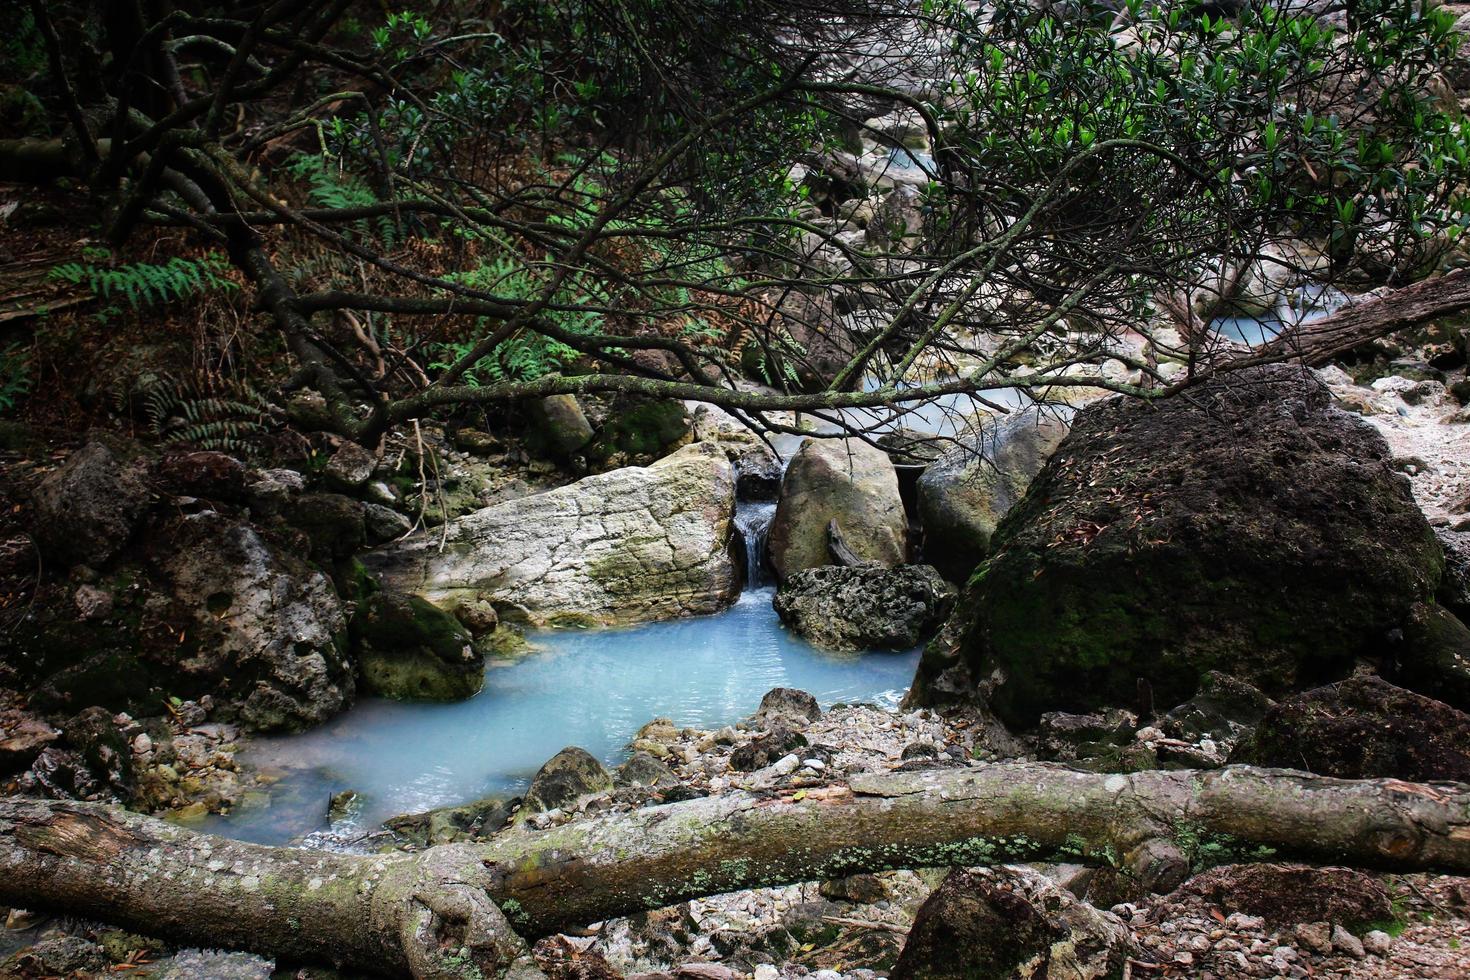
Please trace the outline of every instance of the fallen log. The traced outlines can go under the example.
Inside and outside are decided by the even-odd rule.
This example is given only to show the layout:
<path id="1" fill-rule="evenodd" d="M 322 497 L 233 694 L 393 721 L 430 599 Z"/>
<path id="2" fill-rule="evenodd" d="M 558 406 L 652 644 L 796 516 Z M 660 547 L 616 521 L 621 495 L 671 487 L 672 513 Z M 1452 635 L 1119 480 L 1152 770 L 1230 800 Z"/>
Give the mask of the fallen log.
<path id="1" fill-rule="evenodd" d="M 1290 858 L 1388 869 L 1470 873 L 1470 785 L 1351 781 L 1253 767 L 1108 775 L 1045 764 L 1015 764 L 852 777 L 848 783 L 774 796 L 728 794 L 579 821 L 541 831 L 521 826 L 482 843 L 437 846 L 416 854 L 358 856 L 259 846 L 198 834 L 158 820 L 102 805 L 11 798 L 0 801 L 0 902 L 89 916 L 187 943 L 251 950 L 291 961 L 327 962 L 378 974 L 442 977 L 529 973 L 523 939 L 710 894 L 903 867 L 982 865 L 1058 858 L 1095 863 L 1184 861 L 1189 842 L 1209 841 L 1212 853 L 1238 859 Z"/>
<path id="2" fill-rule="evenodd" d="M 1458 269 L 1438 277 L 1421 281 L 1375 297 L 1351 303 L 1320 319 L 1301 323 L 1272 340 L 1240 356 L 1239 361 L 1253 363 L 1263 359 L 1299 358 L 1309 365 L 1319 367 L 1366 343 L 1437 318 L 1459 314 L 1470 308 L 1470 269 Z"/>

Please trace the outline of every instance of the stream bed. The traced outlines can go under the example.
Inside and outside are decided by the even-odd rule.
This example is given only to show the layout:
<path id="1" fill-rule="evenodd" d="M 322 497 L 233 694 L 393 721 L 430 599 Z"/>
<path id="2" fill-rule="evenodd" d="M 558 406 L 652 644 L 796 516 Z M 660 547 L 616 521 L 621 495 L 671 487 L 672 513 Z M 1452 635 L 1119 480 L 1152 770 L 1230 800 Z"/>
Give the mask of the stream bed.
<path id="1" fill-rule="evenodd" d="M 368 698 L 321 727 L 299 735 L 256 739 L 241 751 L 240 761 L 278 778 L 267 805 L 244 805 L 204 823 L 207 831 L 259 843 L 331 846 L 372 831 L 384 818 L 523 790 L 540 765 L 565 746 L 580 745 L 610 765 L 620 762 L 639 727 L 656 717 L 669 717 L 679 726 L 716 727 L 749 717 L 769 689 L 783 685 L 811 692 L 822 704 L 867 702 L 895 708 L 912 679 L 919 653 L 836 654 L 823 652 L 784 630 L 772 608 L 773 588 L 748 588 L 731 608 L 719 614 L 613 630 L 541 631 L 527 634 L 538 652 L 516 662 L 490 665 L 484 691 L 468 701 L 453 704 L 407 703 Z M 327 812 L 330 795 L 349 788 L 363 795 L 362 810 L 328 829 Z"/>

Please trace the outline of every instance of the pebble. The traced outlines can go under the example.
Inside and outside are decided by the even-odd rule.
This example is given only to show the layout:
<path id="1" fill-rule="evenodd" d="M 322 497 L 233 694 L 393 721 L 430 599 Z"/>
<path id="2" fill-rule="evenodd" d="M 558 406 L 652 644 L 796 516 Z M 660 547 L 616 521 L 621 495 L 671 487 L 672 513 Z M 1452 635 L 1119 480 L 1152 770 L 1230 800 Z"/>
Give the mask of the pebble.
<path id="1" fill-rule="evenodd" d="M 754 980 L 779 980 L 780 976 L 780 972 L 773 966 L 769 964 L 761 964 L 755 967 L 754 974 Z"/>
<path id="2" fill-rule="evenodd" d="M 801 765 L 801 761 L 797 755 L 793 754 L 785 756 L 772 765 L 770 768 L 780 775 L 788 775 L 793 772 Z"/>
<path id="3" fill-rule="evenodd" d="M 826 768 L 825 764 L 821 759 L 811 758 L 802 761 L 802 766 L 809 769 L 820 772 Z"/>

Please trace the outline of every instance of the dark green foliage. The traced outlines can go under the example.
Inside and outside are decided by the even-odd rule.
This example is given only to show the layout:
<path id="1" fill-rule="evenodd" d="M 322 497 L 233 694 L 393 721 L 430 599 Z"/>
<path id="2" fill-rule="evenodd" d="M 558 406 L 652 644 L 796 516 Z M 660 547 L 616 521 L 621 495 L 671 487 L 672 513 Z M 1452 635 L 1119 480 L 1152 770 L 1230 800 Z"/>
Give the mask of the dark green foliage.
<path id="1" fill-rule="evenodd" d="M 282 411 L 247 382 L 239 382 L 225 387 L 216 394 L 197 393 L 191 386 L 177 383 L 158 385 L 148 390 L 144 398 L 146 415 L 151 432 L 165 445 L 187 445 L 239 455 L 252 456 L 259 452 L 265 438 L 277 427 Z"/>
<path id="2" fill-rule="evenodd" d="M 217 290 L 230 291 L 239 287 L 224 276 L 229 268 L 228 260 L 221 253 L 211 252 L 198 259 L 174 257 L 161 264 L 142 262 L 112 267 L 91 262 L 62 264 L 50 269 L 50 278 L 76 285 L 86 284 L 98 298 L 105 300 L 121 297 L 134 309 L 184 300 L 200 293 Z"/>

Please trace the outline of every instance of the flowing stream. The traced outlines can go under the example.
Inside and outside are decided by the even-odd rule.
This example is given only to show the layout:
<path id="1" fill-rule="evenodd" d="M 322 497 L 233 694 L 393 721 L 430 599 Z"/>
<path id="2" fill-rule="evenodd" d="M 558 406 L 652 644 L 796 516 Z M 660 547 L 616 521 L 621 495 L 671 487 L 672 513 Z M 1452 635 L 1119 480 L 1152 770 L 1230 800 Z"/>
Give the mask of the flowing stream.
<path id="1" fill-rule="evenodd" d="M 452 704 L 407 703 L 368 698 L 323 726 L 301 735 L 256 739 L 241 752 L 243 760 L 278 780 L 267 804 L 259 797 L 223 816 L 209 818 L 206 830 L 260 843 L 333 846 L 374 829 L 386 817 L 523 790 L 538 767 L 563 747 L 578 744 L 612 766 L 625 757 L 625 746 L 644 723 L 662 715 L 683 726 L 716 727 L 748 717 L 771 687 L 786 686 L 809 691 L 823 704 L 867 702 L 895 708 L 911 681 L 919 653 L 828 654 L 785 632 L 771 606 L 773 592 L 763 571 L 764 539 L 775 504 L 742 502 L 736 512 L 758 575 L 734 605 L 723 613 L 622 629 L 538 631 L 528 635 L 538 652 L 516 662 L 489 665 L 484 691 L 468 701 Z M 362 811 L 328 829 L 327 811 L 330 795 L 349 788 L 362 795 Z"/>

